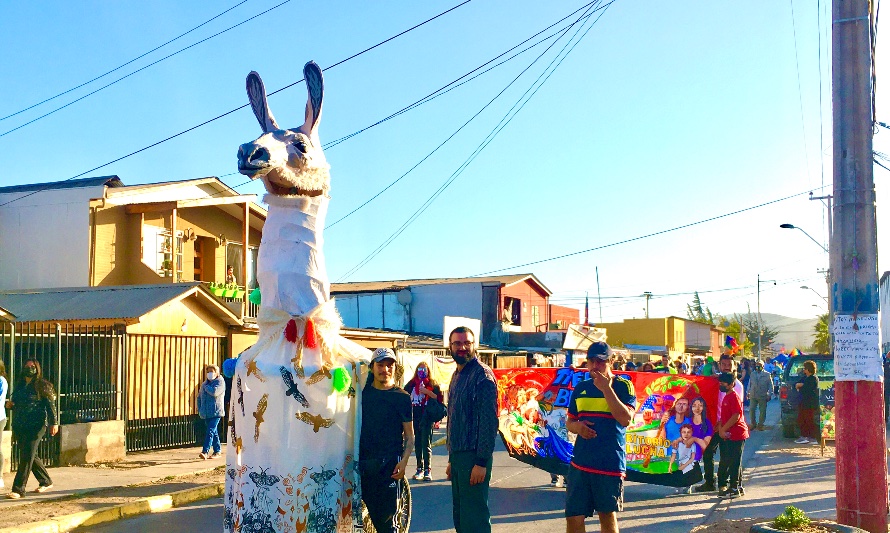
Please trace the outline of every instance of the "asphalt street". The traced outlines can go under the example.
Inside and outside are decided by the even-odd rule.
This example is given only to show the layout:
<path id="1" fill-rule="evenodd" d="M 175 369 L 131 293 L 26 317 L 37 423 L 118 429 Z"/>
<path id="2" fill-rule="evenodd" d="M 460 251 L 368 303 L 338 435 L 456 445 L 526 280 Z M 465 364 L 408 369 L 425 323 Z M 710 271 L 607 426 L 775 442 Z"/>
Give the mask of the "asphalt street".
<path id="1" fill-rule="evenodd" d="M 490 495 L 493 531 L 503 533 L 537 533 L 543 531 L 559 532 L 565 529 L 564 513 L 565 490 L 549 486 L 549 474 L 523 464 L 509 457 L 500 443 L 495 453 Z M 625 509 L 619 516 L 621 532 L 688 533 L 692 527 L 703 522 L 720 500 L 714 495 L 674 495 L 673 488 L 645 484 L 625 483 Z M 162 512 L 91 528 L 91 532 L 139 532 L 192 533 L 196 531 L 222 531 L 223 506 L 221 497 Z M 411 482 L 413 504 L 410 531 L 420 533 L 434 533 L 452 531 L 450 483 L 444 479 L 444 469 L 447 461 L 444 446 L 433 449 L 433 482 Z M 774 399 L 769 405 L 767 422 L 774 428 L 763 432 L 753 432 L 745 447 L 744 462 L 749 462 L 754 453 L 765 444 L 776 429 L 779 405 Z M 587 531 L 600 531 L 595 518 L 587 521 Z"/>

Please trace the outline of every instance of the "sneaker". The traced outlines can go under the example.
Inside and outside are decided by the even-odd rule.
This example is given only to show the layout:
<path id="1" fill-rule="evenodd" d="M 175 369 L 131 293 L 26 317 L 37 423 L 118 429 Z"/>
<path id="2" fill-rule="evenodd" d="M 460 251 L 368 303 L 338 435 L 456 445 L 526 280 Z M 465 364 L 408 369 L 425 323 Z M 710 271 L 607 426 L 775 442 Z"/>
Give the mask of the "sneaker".
<path id="1" fill-rule="evenodd" d="M 694 487 L 693 486 L 693 491 L 697 493 L 712 492 L 716 490 L 715 485 L 711 482 L 706 482 L 703 483 Z"/>
<path id="2" fill-rule="evenodd" d="M 201 459 L 207 460 L 210 457 L 208 453 L 206 452 L 201 452 L 198 457 Z"/>
<path id="3" fill-rule="evenodd" d="M 805 437 L 800 437 L 794 441 L 797 444 L 806 444 L 810 441 Z"/>
<path id="4" fill-rule="evenodd" d="M 692 488 L 691 486 L 689 487 L 680 487 L 675 490 L 675 494 L 681 495 L 692 494 Z"/>
<path id="5" fill-rule="evenodd" d="M 744 487 L 740 486 L 739 485 L 738 489 L 739 494 L 744 497 L 745 493 Z"/>
<path id="6" fill-rule="evenodd" d="M 430 469 L 426 469 L 424 472 L 423 477 L 422 476 L 423 481 L 432 481 L 431 473 Z"/>
<path id="7" fill-rule="evenodd" d="M 221 457 L 222 455 L 220 451 L 216 451 L 218 452 L 215 452 L 211 455 L 208 457 L 211 459 L 215 459 Z"/>
<path id="8" fill-rule="evenodd" d="M 413 479 L 419 481 L 423 479 L 423 469 L 421 468 L 417 468 L 415 473 L 413 477 Z"/>
<path id="9" fill-rule="evenodd" d="M 727 490 L 727 492 L 726 496 L 727 496 L 731 499 L 740 497 L 743 495 L 739 489 L 737 488 L 732 488 Z"/>
<path id="10" fill-rule="evenodd" d="M 761 431 L 765 431 L 765 426 L 761 425 L 757 425 L 756 428 L 757 429 Z"/>
<path id="11" fill-rule="evenodd" d="M 22 494 L 21 494 L 17 492 L 9 492 L 6 496 L 7 499 L 18 499 L 22 498 Z"/>
<path id="12" fill-rule="evenodd" d="M 556 487 L 557 485 L 558 480 L 558 476 L 553 476 L 551 477 L 550 486 L 552 487 Z"/>
<path id="13" fill-rule="evenodd" d="M 562 488 L 566 486 L 565 484 L 565 480 L 563 476 L 558 476 L 558 478 L 554 486 L 557 488 Z"/>
<path id="14" fill-rule="evenodd" d="M 731 490 L 727 487 L 723 487 L 719 489 L 718 494 L 719 497 L 725 497 L 729 495 L 730 491 Z"/>
<path id="15" fill-rule="evenodd" d="M 40 485 L 35 489 L 34 490 L 35 493 L 42 493 L 46 492 L 54 486 L 52 483 L 48 485 Z"/>

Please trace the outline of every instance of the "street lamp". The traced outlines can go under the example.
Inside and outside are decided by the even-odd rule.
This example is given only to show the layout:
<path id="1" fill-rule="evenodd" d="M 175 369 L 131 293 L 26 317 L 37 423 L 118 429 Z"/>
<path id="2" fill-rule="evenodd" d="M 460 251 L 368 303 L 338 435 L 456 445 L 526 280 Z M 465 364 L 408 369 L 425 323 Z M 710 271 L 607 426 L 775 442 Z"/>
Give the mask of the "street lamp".
<path id="1" fill-rule="evenodd" d="M 827 302 L 829 298 L 822 296 L 816 290 L 805 285 L 800 287 L 801 289 L 810 290 L 816 294 L 818 296 Z"/>
<path id="2" fill-rule="evenodd" d="M 827 253 L 829 252 L 828 249 L 811 236 L 804 230 L 801 228 L 788 223 L 783 223 L 785 224 L 780 224 L 779 228 L 788 229 L 797 229 L 804 233 L 804 234 L 821 248 Z"/>

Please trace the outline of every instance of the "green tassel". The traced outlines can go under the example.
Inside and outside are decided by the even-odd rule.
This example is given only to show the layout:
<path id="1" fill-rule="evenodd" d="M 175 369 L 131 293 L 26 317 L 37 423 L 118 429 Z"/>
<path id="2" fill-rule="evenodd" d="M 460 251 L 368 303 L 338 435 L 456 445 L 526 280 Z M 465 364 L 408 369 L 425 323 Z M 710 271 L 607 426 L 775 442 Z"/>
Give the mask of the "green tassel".
<path id="1" fill-rule="evenodd" d="M 261 296 L 260 289 L 261 288 L 257 287 L 250 293 L 248 298 L 250 302 L 254 304 L 259 306 L 261 303 Z"/>
<path id="2" fill-rule="evenodd" d="M 343 366 L 332 369 L 332 373 L 333 389 L 341 394 L 345 393 L 349 390 L 351 383 L 351 376 Z"/>

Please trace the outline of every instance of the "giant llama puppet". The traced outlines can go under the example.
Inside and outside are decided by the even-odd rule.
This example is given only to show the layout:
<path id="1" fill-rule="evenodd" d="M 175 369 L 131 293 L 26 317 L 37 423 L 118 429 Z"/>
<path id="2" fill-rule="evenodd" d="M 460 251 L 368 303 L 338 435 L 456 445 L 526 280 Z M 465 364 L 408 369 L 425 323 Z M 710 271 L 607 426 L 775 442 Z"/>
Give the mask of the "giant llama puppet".
<path id="1" fill-rule="evenodd" d="M 304 124 L 296 129 L 280 129 L 270 111 L 261 77 L 252 71 L 246 81 L 251 106 L 264 134 L 239 148 L 238 157 L 239 172 L 253 178 L 261 178 L 267 192 L 264 198 L 269 207 L 259 251 L 257 278 L 263 294 L 258 316 L 259 334 L 257 343 L 240 356 L 232 383 L 225 503 L 225 531 L 248 533 L 344 533 L 360 525 L 360 491 L 356 469 L 361 390 L 358 381 L 360 363 L 370 361 L 370 351 L 338 335 L 341 323 L 330 296 L 322 245 L 322 232 L 329 201 L 330 173 L 318 136 L 323 96 L 322 71 L 313 61 L 304 66 L 304 76 L 309 95 Z"/>

